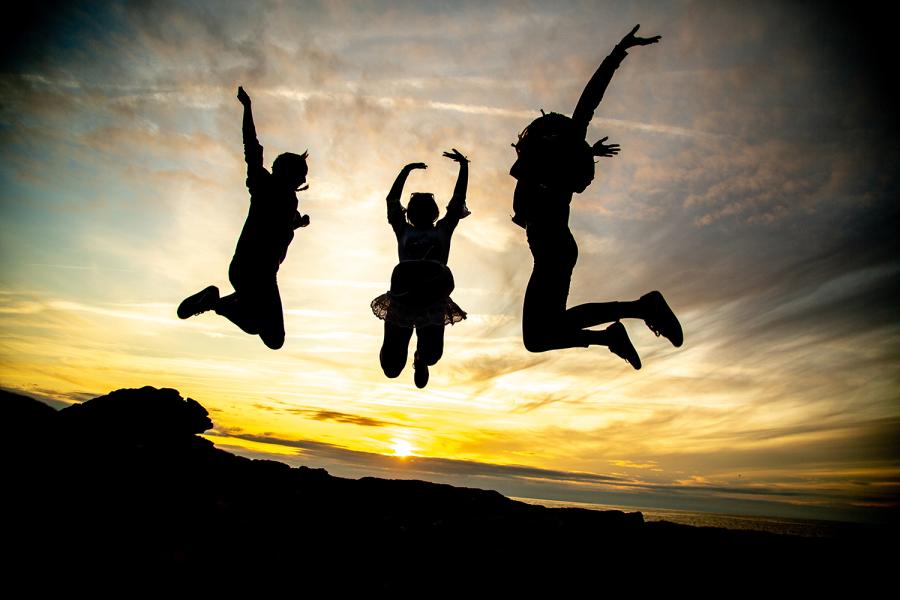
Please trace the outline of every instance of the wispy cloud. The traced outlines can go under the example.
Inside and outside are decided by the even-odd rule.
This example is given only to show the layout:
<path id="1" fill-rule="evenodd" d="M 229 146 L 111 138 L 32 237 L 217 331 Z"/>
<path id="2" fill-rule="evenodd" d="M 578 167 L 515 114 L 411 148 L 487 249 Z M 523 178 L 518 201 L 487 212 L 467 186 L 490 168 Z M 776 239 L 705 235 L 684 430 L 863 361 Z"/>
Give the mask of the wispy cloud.
<path id="1" fill-rule="evenodd" d="M 393 425 L 391 422 L 373 418 L 334 411 L 310 409 L 289 409 L 289 412 L 317 420 L 324 421 L 331 421 L 368 427 L 383 427 Z"/>

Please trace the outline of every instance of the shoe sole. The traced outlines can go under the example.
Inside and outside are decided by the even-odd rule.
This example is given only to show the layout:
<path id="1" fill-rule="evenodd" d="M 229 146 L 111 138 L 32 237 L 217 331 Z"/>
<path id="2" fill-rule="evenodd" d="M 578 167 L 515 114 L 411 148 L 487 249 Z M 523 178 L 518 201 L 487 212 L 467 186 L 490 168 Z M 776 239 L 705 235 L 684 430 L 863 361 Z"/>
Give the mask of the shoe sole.
<path id="1" fill-rule="evenodd" d="M 671 326 L 673 330 L 668 332 L 673 336 L 666 335 L 661 329 L 659 335 L 661 335 L 670 341 L 674 347 L 680 347 L 683 343 L 683 331 L 677 318 L 659 291 L 653 291 L 641 297 L 641 300 L 645 300 L 652 303 L 659 308 L 658 312 L 663 318 L 667 326 Z"/>
<path id="2" fill-rule="evenodd" d="M 212 309 L 196 310 L 196 306 L 202 306 L 206 300 L 207 296 L 214 293 L 218 296 L 218 289 L 214 286 L 210 286 L 183 300 L 177 309 L 177 316 L 181 319 L 187 319 Z"/>
<path id="3" fill-rule="evenodd" d="M 612 346 L 609 346 L 610 351 L 617 356 L 623 359 L 636 370 L 641 370 L 642 364 L 639 355 L 631 342 L 624 327 L 621 322 L 617 322 L 612 325 L 605 331 L 613 330 L 611 333 L 620 335 L 622 344 L 627 348 L 623 348 L 631 351 L 627 353 L 633 356 L 633 361 L 612 350 Z"/>

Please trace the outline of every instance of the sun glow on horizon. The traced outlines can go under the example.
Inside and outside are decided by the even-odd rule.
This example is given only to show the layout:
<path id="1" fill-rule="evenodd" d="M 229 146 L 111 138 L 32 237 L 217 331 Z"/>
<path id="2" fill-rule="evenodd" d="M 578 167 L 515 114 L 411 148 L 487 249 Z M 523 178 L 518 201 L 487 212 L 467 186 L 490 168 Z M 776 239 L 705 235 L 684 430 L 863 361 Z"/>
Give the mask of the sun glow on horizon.
<path id="1" fill-rule="evenodd" d="M 402 458 L 410 457 L 413 454 L 414 448 L 408 441 L 400 439 L 394 438 L 392 440 L 392 447 L 395 456 Z"/>

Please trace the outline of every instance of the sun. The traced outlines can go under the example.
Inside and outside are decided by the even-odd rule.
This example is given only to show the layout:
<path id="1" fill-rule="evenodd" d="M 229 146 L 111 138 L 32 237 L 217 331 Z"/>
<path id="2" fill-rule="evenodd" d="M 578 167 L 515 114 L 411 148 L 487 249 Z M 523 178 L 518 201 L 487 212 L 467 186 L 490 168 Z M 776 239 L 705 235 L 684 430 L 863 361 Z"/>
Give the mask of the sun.
<path id="1" fill-rule="evenodd" d="M 395 456 L 404 458 L 409 456 L 412 454 L 413 448 L 411 444 L 407 441 L 394 438 L 392 441 L 393 443 L 392 447 L 394 451 Z"/>

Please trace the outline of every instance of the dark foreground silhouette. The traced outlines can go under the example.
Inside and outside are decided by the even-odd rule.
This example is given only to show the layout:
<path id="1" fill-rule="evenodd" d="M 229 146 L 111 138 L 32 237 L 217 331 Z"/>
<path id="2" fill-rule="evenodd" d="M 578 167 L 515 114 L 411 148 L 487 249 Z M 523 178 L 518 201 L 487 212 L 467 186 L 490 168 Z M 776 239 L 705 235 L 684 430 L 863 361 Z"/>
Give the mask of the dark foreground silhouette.
<path id="1" fill-rule="evenodd" d="M 449 297 L 455 286 L 452 273 L 447 265 L 452 236 L 460 220 L 470 214 L 466 205 L 468 178 L 468 159 L 457 150 L 442 155 L 460 164 L 458 178 L 444 217 L 438 220 L 439 210 L 432 193 L 412 193 L 406 209 L 401 203 L 403 189 L 410 172 L 428 167 L 423 163 L 409 163 L 399 173 L 387 197 L 387 217 L 397 239 L 399 263 L 393 269 L 390 291 L 375 298 L 371 303 L 372 312 L 385 322 L 383 344 L 380 351 L 380 363 L 386 377 L 397 378 L 405 367 L 410 340 L 415 330 L 417 342 L 414 358 L 414 381 L 417 387 L 424 388 L 429 380 L 429 367 L 435 365 L 443 355 L 445 326 L 466 319 L 466 313 Z"/>
<path id="2" fill-rule="evenodd" d="M 10 574 L 38 566 L 43 579 L 64 569 L 99 581 L 124 573 L 143 586 L 172 573 L 188 575 L 211 585 L 227 585 L 246 577 L 262 588 L 276 579 L 290 581 L 292 596 L 327 597 L 322 593 L 404 591 L 423 595 L 541 592 L 555 598 L 582 591 L 601 595 L 612 587 L 704 589 L 719 578 L 743 590 L 772 585 L 812 589 L 850 580 L 861 590 L 882 572 L 874 543 L 868 539 L 813 539 L 643 521 L 640 513 L 545 508 L 513 501 L 496 492 L 407 480 L 347 479 L 330 476 L 327 471 L 239 457 L 217 448 L 197 435 L 213 426 L 203 406 L 173 390 L 147 387 L 119 391 L 58 411 L 29 398 L 0 391 L 0 410 L 9 435 L 2 437 L 5 481 L 4 545 Z"/>
<path id="3" fill-rule="evenodd" d="M 259 336 L 266 346 L 276 350 L 283 347 L 285 336 L 282 304 L 277 282 L 277 273 L 294 236 L 294 230 L 309 225 L 309 217 L 298 212 L 297 192 L 307 188 L 304 184 L 308 173 L 307 154 L 283 153 L 274 160 L 271 174 L 263 167 L 263 148 L 258 141 L 252 114 L 251 99 L 241 86 L 237 96 L 243 107 L 242 133 L 247 171 L 246 185 L 250 193 L 250 207 L 229 268 L 229 279 L 235 292 L 220 298 L 217 286 L 209 286 L 182 301 L 177 310 L 178 317 L 185 319 L 212 310 L 230 320 L 246 333 Z"/>
<path id="4" fill-rule="evenodd" d="M 594 178 L 594 157 L 615 157 L 620 149 L 618 144 L 605 144 L 606 136 L 591 146 L 585 140 L 589 124 L 616 70 L 625 57 L 629 48 L 653 44 L 659 41 L 660 36 L 645 38 L 635 36 L 638 25 L 614 47 L 610 55 L 600 65 L 584 89 L 571 118 L 557 113 L 545 114 L 530 124 L 520 135 L 516 144 L 517 160 L 509 173 L 518 180 L 514 195 L 514 222 L 526 230 L 528 243 L 534 259 L 534 268 L 526 289 L 523 307 L 523 342 L 528 351 L 539 352 L 567 348 L 603 345 L 637 369 L 641 368 L 641 360 L 619 319 L 642 318 L 655 334 L 665 336 L 675 347 L 682 346 L 683 336 L 680 324 L 659 291 L 653 291 L 634 301 L 620 302 L 594 302 L 566 308 L 573 271 L 578 257 L 578 248 L 568 224 L 571 201 L 574 193 L 582 193 Z M 603 331 L 590 330 L 594 326 L 615 322 Z"/>

